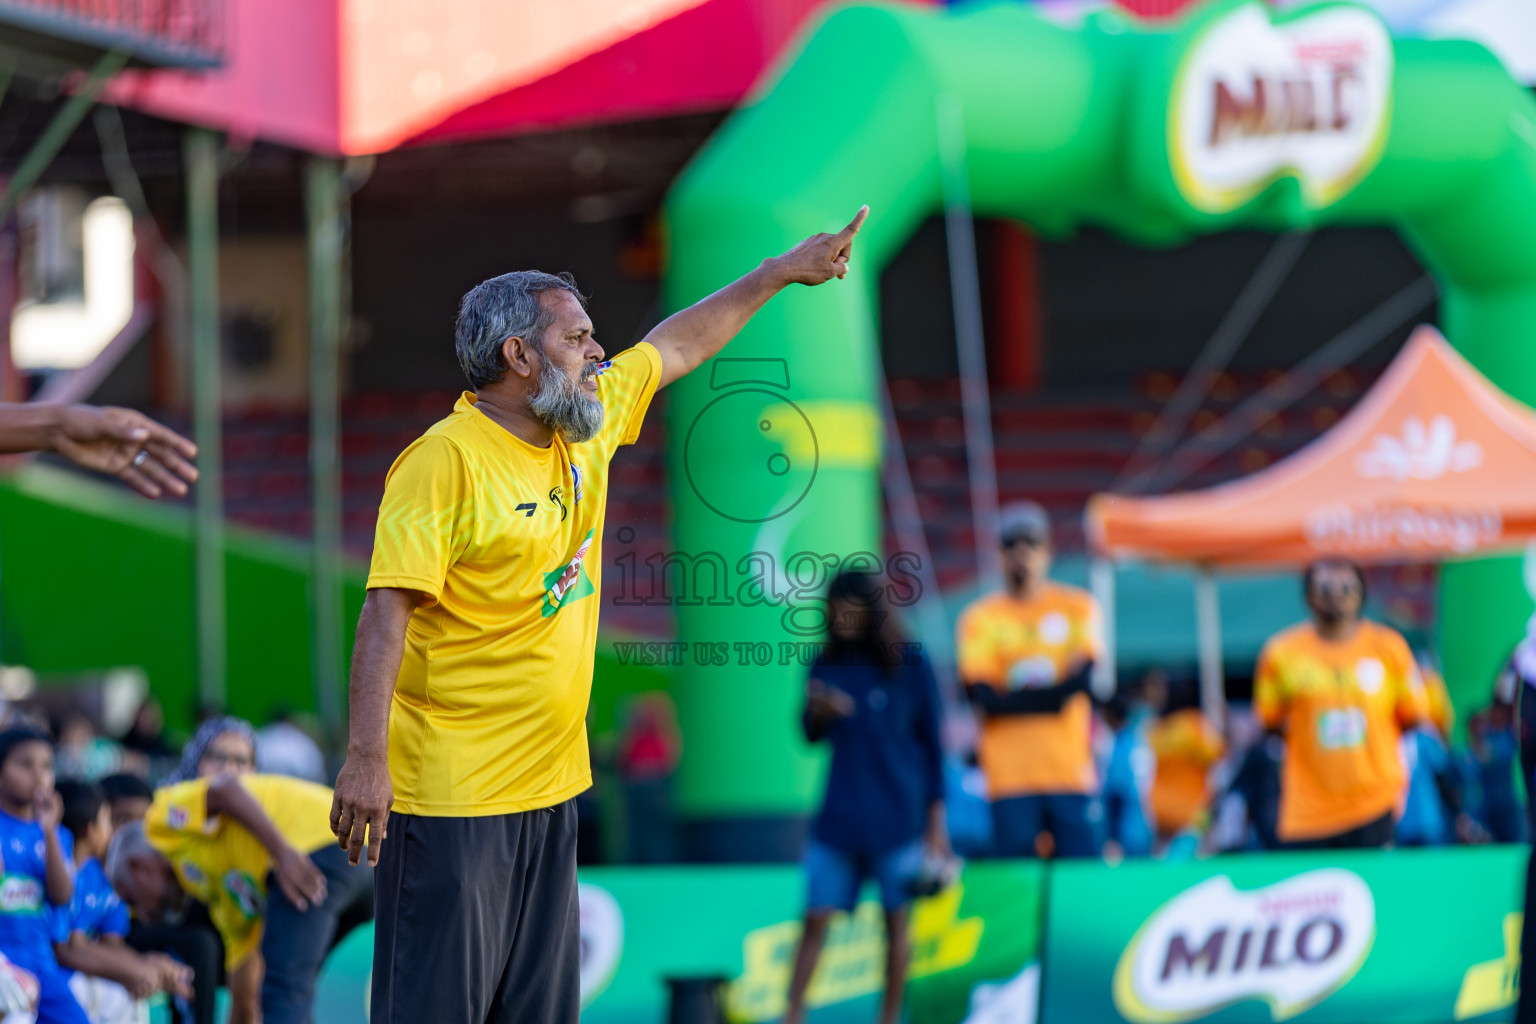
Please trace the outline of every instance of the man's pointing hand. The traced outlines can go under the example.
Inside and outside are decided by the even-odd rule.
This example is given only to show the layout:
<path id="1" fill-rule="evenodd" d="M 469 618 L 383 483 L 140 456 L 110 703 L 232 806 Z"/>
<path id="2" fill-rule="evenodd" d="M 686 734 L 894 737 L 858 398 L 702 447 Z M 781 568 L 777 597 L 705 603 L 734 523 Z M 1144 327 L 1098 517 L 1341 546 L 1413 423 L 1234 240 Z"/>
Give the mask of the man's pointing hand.
<path id="1" fill-rule="evenodd" d="M 781 256 L 768 261 L 773 272 L 785 283 L 797 283 L 815 286 L 835 278 L 841 279 L 846 275 L 855 238 L 868 215 L 869 207 L 863 205 L 845 228 L 835 234 L 821 233 L 812 236 Z"/>

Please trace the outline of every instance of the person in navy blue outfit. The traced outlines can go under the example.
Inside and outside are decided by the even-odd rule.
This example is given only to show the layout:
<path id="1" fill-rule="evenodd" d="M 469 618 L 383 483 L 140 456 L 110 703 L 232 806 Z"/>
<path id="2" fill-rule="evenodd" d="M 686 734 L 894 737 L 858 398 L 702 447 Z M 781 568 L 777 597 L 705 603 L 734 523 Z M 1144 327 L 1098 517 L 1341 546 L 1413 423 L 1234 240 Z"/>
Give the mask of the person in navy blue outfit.
<path id="1" fill-rule="evenodd" d="M 4 873 L 0 880 L 0 954 L 37 977 L 40 989 L 37 1024 L 90 1024 L 69 986 L 69 973 L 59 966 L 54 951 L 59 908 L 67 908 L 73 896 L 72 843 L 60 825 L 61 802 L 54 790 L 53 748 L 47 734 L 30 727 L 0 731 L 0 852 Z"/>
<path id="2" fill-rule="evenodd" d="M 903 643 L 878 579 L 866 573 L 847 572 L 833 580 L 825 603 L 830 642 L 809 673 L 802 725 L 809 742 L 828 741 L 832 750 L 824 800 L 813 822 L 804 857 L 808 888 L 804 927 L 793 970 L 785 1024 L 800 1024 L 804 1018 L 806 993 L 834 911 L 852 912 L 865 879 L 876 881 L 884 911 L 887 939 L 886 976 L 879 1021 L 894 1024 L 899 1018 L 910 948 L 907 933 L 907 906 L 927 855 L 940 860 L 951 856 L 944 815 L 940 707 L 934 676 L 916 644 Z"/>

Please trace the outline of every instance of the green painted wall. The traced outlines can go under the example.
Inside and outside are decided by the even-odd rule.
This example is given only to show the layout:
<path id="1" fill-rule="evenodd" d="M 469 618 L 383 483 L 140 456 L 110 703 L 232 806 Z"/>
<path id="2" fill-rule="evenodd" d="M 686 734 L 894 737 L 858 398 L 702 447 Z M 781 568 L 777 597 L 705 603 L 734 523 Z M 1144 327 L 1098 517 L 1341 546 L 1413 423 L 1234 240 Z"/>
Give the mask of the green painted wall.
<path id="1" fill-rule="evenodd" d="M 197 701 L 191 517 L 184 509 L 154 505 L 99 482 L 46 466 L 32 466 L 6 477 L 0 487 L 0 659 L 45 674 L 77 673 L 118 666 L 142 666 L 172 725 L 181 729 L 194 719 Z M 303 545 L 231 527 L 226 546 L 228 601 L 228 710 L 261 723 L 280 706 L 313 709 L 309 640 L 307 556 Z M 353 567 L 345 587 L 346 622 L 354 624 L 363 599 L 362 574 Z"/>

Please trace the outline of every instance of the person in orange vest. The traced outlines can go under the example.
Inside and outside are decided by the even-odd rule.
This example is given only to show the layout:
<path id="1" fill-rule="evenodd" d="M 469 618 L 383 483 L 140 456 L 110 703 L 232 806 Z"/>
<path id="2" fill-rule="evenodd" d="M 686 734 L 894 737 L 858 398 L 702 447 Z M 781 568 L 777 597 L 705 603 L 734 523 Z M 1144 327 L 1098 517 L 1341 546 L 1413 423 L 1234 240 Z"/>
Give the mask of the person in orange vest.
<path id="1" fill-rule="evenodd" d="M 1291 848 L 1333 849 L 1390 845 L 1407 784 L 1399 749 L 1402 734 L 1426 716 L 1426 699 L 1417 664 L 1403 636 L 1388 627 L 1362 618 L 1366 582 L 1359 566 L 1340 558 L 1324 558 L 1307 567 L 1302 583 L 1312 619 L 1271 637 L 1261 653 L 1256 671 L 1254 709 L 1262 724 L 1285 737 L 1278 836 Z"/>
<path id="2" fill-rule="evenodd" d="M 1226 752 L 1225 739 L 1196 704 L 1172 700 L 1165 676 L 1148 675 L 1144 697 L 1159 716 L 1148 730 L 1147 741 L 1156 762 L 1148 799 L 1158 846 L 1165 851 L 1179 837 L 1202 826 L 1208 813 L 1212 796 L 1208 783 L 1209 772 Z"/>
<path id="3" fill-rule="evenodd" d="M 1098 780 L 1091 745 L 1092 708 L 1088 688 L 1091 667 L 1102 651 L 1100 610 L 1088 592 L 1049 580 L 1052 553 L 1049 516 L 1039 504 L 1019 501 L 1000 510 L 1000 539 L 1006 589 L 980 598 L 965 609 L 958 623 L 956 647 L 961 678 L 981 720 L 978 754 L 993 804 L 994 854 L 1010 857 L 1035 857 L 1042 833 L 1049 833 L 1056 856 L 1093 858 L 1101 853 L 1102 810 L 1097 799 Z"/>

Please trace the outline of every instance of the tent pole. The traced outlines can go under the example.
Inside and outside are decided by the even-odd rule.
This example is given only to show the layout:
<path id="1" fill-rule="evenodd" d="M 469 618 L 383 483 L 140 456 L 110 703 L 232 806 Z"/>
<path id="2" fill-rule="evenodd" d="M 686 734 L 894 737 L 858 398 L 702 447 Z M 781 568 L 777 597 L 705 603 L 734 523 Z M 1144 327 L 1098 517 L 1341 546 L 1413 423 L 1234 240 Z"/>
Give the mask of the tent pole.
<path id="1" fill-rule="evenodd" d="M 1115 610 L 1115 563 L 1106 558 L 1092 557 L 1089 563 L 1089 587 L 1101 611 L 1102 635 L 1101 639 L 1102 655 L 1093 668 L 1091 686 L 1095 697 L 1101 701 L 1107 700 L 1114 694 L 1117 683 L 1117 634 Z"/>
<path id="2" fill-rule="evenodd" d="M 305 170 L 310 310 L 310 467 L 312 498 L 312 544 L 311 645 L 315 708 L 327 737 L 333 742 L 342 735 L 343 640 L 342 581 L 342 518 L 339 402 L 344 280 L 343 241 L 346 196 L 341 179 L 340 162 L 332 157 L 311 156 Z"/>
<path id="3" fill-rule="evenodd" d="M 1201 705 L 1206 716 L 1217 729 L 1225 729 L 1224 667 L 1218 588 L 1209 566 L 1202 565 L 1196 568 L 1195 593 Z"/>

